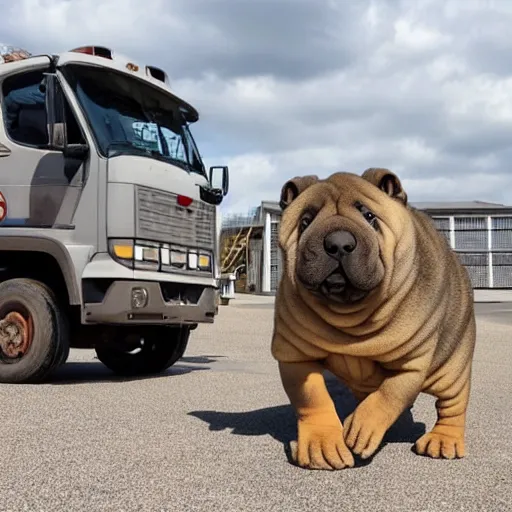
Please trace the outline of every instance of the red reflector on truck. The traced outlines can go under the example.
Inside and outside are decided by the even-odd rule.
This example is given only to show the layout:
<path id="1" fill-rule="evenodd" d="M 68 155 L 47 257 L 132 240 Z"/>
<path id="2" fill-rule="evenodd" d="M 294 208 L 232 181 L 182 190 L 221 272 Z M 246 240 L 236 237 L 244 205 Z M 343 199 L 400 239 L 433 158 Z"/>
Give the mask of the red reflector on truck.
<path id="1" fill-rule="evenodd" d="M 7 214 L 7 202 L 2 192 L 0 192 L 0 222 L 1 222 L 6 218 Z"/>
<path id="2" fill-rule="evenodd" d="M 178 195 L 177 198 L 177 204 L 183 207 L 187 207 L 191 205 L 193 201 L 193 199 L 189 197 L 181 195 Z"/>
<path id="3" fill-rule="evenodd" d="M 110 49 L 100 46 L 83 46 L 78 48 L 71 50 L 71 52 L 88 54 L 88 55 L 97 56 L 103 57 L 112 60 L 112 52 Z"/>

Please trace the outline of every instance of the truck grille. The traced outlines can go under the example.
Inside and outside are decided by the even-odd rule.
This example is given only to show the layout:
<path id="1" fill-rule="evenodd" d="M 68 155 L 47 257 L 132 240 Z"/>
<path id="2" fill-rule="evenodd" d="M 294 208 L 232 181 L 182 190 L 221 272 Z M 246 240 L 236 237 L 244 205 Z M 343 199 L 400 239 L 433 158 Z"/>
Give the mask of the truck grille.
<path id="1" fill-rule="evenodd" d="M 195 199 L 190 206 L 186 208 L 177 205 L 177 195 L 137 185 L 136 190 L 137 217 L 136 222 L 136 238 L 140 239 L 157 241 L 207 250 L 214 250 L 216 227 L 215 229 L 216 212 L 215 207 Z"/>

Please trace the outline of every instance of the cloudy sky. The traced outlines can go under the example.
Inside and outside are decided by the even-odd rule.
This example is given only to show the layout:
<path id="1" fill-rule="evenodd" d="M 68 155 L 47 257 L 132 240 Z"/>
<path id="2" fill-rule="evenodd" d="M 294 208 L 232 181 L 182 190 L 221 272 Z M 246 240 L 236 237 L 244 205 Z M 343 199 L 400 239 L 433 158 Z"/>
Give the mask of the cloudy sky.
<path id="1" fill-rule="evenodd" d="M 143 62 L 166 68 L 176 92 L 199 108 L 201 119 L 194 131 L 206 164 L 230 166 L 231 187 L 225 208 L 242 213 L 263 200 L 277 200 L 282 183 L 291 176 L 314 173 L 323 177 L 340 170 L 360 173 L 369 166 L 387 166 L 400 175 L 412 201 L 474 199 L 512 203 L 512 0 L 101 0 L 0 0 L 0 42 L 21 46 L 34 53 L 60 51 L 84 44 L 103 44 Z"/>

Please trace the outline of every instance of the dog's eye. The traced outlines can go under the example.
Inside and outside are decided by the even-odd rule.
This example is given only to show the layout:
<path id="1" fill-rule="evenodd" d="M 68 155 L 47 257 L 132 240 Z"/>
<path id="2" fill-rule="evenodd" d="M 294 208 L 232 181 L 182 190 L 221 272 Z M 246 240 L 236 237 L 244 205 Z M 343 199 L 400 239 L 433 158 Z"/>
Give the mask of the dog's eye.
<path id="1" fill-rule="evenodd" d="M 362 204 L 356 201 L 355 206 L 359 211 L 360 211 L 367 222 L 375 228 L 377 227 L 377 218 L 373 212 L 372 212 L 366 207 Z"/>
<path id="2" fill-rule="evenodd" d="M 366 220 L 371 223 L 376 217 L 375 216 L 371 211 L 367 211 L 363 213 L 363 214 Z"/>
<path id="3" fill-rule="evenodd" d="M 313 214 L 309 212 L 302 216 L 299 226 L 300 235 L 301 234 L 302 234 L 312 222 L 314 218 Z"/>
<path id="4" fill-rule="evenodd" d="M 307 217 L 303 217 L 301 220 L 300 224 L 300 228 L 301 232 L 305 231 L 305 230 L 310 224 L 312 220 L 311 218 Z"/>

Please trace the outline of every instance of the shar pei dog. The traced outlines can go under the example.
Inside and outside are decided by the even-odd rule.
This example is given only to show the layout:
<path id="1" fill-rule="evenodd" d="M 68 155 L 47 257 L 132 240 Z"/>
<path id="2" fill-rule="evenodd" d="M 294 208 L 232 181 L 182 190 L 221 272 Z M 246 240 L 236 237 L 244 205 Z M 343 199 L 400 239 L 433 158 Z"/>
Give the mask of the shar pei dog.
<path id="1" fill-rule="evenodd" d="M 315 469 L 340 469 L 354 466 L 354 453 L 364 459 L 371 457 L 379 447 L 387 431 L 422 392 L 436 397 L 437 420 L 432 430 L 415 441 L 415 453 L 433 458 L 455 459 L 464 456 L 465 427 L 476 333 L 472 287 L 467 272 L 428 216 L 410 206 L 399 178 L 387 169 L 370 168 L 360 176 L 350 173 L 337 173 L 324 180 L 314 176 L 298 177 L 285 183 L 281 192 L 282 217 L 279 236 L 284 269 L 277 293 L 271 352 L 278 365 L 283 387 L 297 416 L 297 442 L 292 444 L 292 461 L 300 467 Z M 322 376 L 327 369 L 350 389 L 359 403 L 342 425 Z"/>

